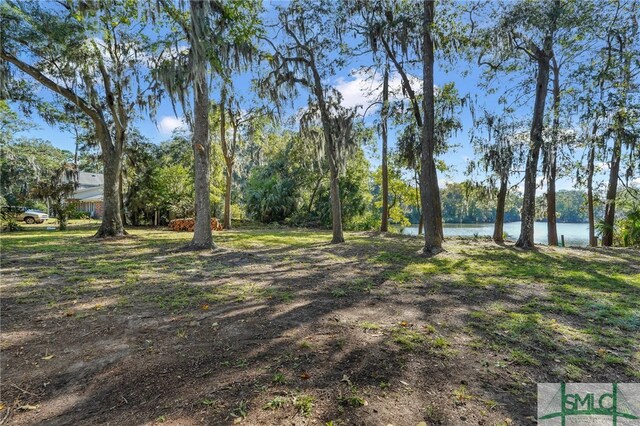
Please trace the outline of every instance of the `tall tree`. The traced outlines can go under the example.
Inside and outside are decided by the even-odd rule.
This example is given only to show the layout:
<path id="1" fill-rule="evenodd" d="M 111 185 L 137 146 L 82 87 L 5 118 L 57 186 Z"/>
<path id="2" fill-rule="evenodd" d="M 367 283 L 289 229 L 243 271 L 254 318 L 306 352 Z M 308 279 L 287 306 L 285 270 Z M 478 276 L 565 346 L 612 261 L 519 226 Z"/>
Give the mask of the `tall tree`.
<path id="1" fill-rule="evenodd" d="M 195 249 L 208 249 L 213 247 L 213 241 L 211 229 L 210 180 L 210 162 L 211 150 L 209 134 L 209 98 L 207 49 L 205 44 L 209 41 L 211 33 L 208 17 L 209 12 L 208 7 L 221 7 L 214 3 L 190 0 L 189 4 L 190 14 L 190 29 L 188 35 L 191 57 L 191 78 L 193 86 L 193 125 L 192 144 L 194 152 L 195 176 L 195 216 L 194 235 L 190 245 Z"/>
<path id="2" fill-rule="evenodd" d="M 493 240 L 498 243 L 504 242 L 505 209 L 509 188 L 509 179 L 516 171 L 519 165 L 523 164 L 526 141 L 526 135 L 521 129 L 522 125 L 505 112 L 499 116 L 485 111 L 483 116 L 474 121 L 474 127 L 484 129 L 487 137 L 473 137 L 473 143 L 476 152 L 479 156 L 478 163 L 470 162 L 468 173 L 472 173 L 478 165 L 489 175 L 482 178 L 488 182 L 490 187 L 497 186 L 496 203 L 496 211 L 494 225 Z"/>
<path id="3" fill-rule="evenodd" d="M 223 227 L 228 230 L 231 229 L 231 204 L 234 169 L 237 154 L 246 139 L 260 127 L 265 125 L 264 119 L 269 115 L 267 109 L 260 107 L 252 107 L 245 110 L 241 108 L 239 96 L 227 96 L 227 87 L 223 84 L 221 90 L 220 105 L 216 107 L 216 119 L 219 120 L 220 142 L 226 168 L 225 173 L 225 185 L 224 208 Z M 229 127 L 231 127 L 231 138 L 227 133 Z M 227 120 L 229 120 L 229 126 L 227 126 Z"/>
<path id="4" fill-rule="evenodd" d="M 424 116 L 420 108 L 420 96 L 412 85 L 412 79 L 409 73 L 411 63 L 416 61 L 409 55 L 413 46 L 415 56 L 423 56 L 423 63 L 429 59 L 424 57 L 425 52 L 411 42 L 410 34 L 423 33 L 422 42 L 426 41 L 426 33 L 432 31 L 426 27 L 424 7 L 431 7 L 425 4 L 421 15 L 419 8 L 415 8 L 413 4 L 398 2 L 370 2 L 355 0 L 351 8 L 354 12 L 354 16 L 358 16 L 361 23 L 357 23 L 353 26 L 362 34 L 375 55 L 380 51 L 384 52 L 385 59 L 393 64 L 396 73 L 400 76 L 402 91 L 407 100 L 417 129 L 423 129 Z M 428 203 L 433 210 L 433 228 L 429 231 L 432 236 L 428 238 L 425 232 L 425 250 L 430 251 L 427 247 L 427 237 L 431 242 L 438 242 L 440 246 L 443 239 L 441 212 L 441 208 L 437 199 L 439 195 L 439 188 L 437 196 Z M 425 195 L 425 178 L 438 179 L 435 170 L 423 172 L 421 167 L 416 169 L 420 171 L 420 190 L 421 200 Z M 422 149 L 418 149 L 416 158 L 409 162 L 416 165 L 423 162 Z M 425 214 L 424 205 L 421 205 L 421 228 L 424 223 Z M 414 132 L 410 129 L 404 136 L 416 136 Z M 424 158 L 428 158 L 430 153 L 424 152 Z M 424 140 L 425 133 L 419 139 Z M 434 130 L 426 130 L 428 134 Z M 432 187 L 429 193 L 434 193 Z M 409 137 L 405 141 L 415 138 Z M 433 13 L 430 19 L 433 21 Z"/>
<path id="5" fill-rule="evenodd" d="M 586 186 L 587 192 L 587 212 L 589 227 L 589 245 L 593 247 L 597 246 L 595 213 L 596 195 L 594 189 L 594 177 L 596 173 L 596 160 L 601 156 L 604 139 L 602 132 L 605 120 L 602 109 L 598 106 L 603 105 L 604 88 L 602 80 L 596 77 L 599 68 L 597 56 L 591 59 L 575 71 L 577 81 L 584 90 L 577 92 L 576 102 L 579 106 L 581 126 L 580 138 L 586 157 L 586 165 L 583 170 L 579 165 L 576 171 L 576 179 L 578 183 Z"/>
<path id="6" fill-rule="evenodd" d="M 422 201 L 422 215 L 429 218 L 428 233 L 425 226 L 425 253 L 434 253 L 441 250 L 443 237 L 442 226 L 442 217 L 437 180 L 436 162 L 434 156 L 437 151 L 438 130 L 428 125 L 423 126 L 425 119 L 429 119 L 435 125 L 438 121 L 437 112 L 434 108 L 435 96 L 434 87 L 425 87 L 427 80 L 433 85 L 433 71 L 436 54 L 443 64 L 452 60 L 456 51 L 467 44 L 466 26 L 458 15 L 465 12 L 466 6 L 447 1 L 438 2 L 437 7 L 434 1 L 424 1 L 421 7 L 416 7 L 415 3 L 387 1 L 373 2 L 353 0 L 345 7 L 355 23 L 351 25 L 360 36 L 364 38 L 373 53 L 384 52 L 384 58 L 390 62 L 401 81 L 402 93 L 407 100 L 417 128 L 421 129 L 422 149 L 420 153 L 420 164 L 429 166 L 427 170 L 420 166 L 420 178 L 421 196 L 429 198 Z M 423 81 L 422 93 L 414 88 L 416 78 L 412 78 L 410 72 L 417 69 L 416 65 L 421 65 L 420 73 Z M 422 35 L 418 40 L 414 37 L 418 34 Z"/>
<path id="7" fill-rule="evenodd" d="M 315 139 L 320 153 L 324 153 L 328 164 L 330 175 L 332 223 L 332 243 L 340 243 L 344 242 L 339 181 L 340 174 L 344 169 L 348 155 L 353 151 L 351 142 L 355 141 L 351 134 L 355 113 L 340 106 L 340 94 L 325 83 L 327 79 L 342 60 L 339 51 L 342 34 L 337 21 L 336 5 L 328 0 L 316 2 L 309 0 L 292 1 L 286 8 L 280 8 L 278 15 L 278 27 L 286 38 L 279 47 L 269 40 L 265 39 L 274 51 L 266 56 L 271 66 L 271 71 L 261 83 L 262 90 L 274 101 L 278 101 L 295 96 L 297 85 L 305 87 L 310 94 L 308 111 L 305 115 L 305 120 L 301 120 L 301 131 L 311 138 L 315 133 L 314 126 L 319 125 L 322 132 L 322 140 Z"/>
<path id="8" fill-rule="evenodd" d="M 21 2 L 6 1 L 0 5 L 2 39 L 0 58 L 10 64 L 22 74 L 30 77 L 82 111 L 92 122 L 95 136 L 100 145 L 104 172 L 104 215 L 96 237 L 120 236 L 126 234 L 123 227 L 119 191 L 119 181 L 127 129 L 136 111 L 154 107 L 154 100 L 143 86 L 140 76 L 146 63 L 141 52 L 149 53 L 149 44 L 144 32 L 146 17 L 136 3 L 115 1 L 95 2 L 74 1 L 45 3 L 33 1 Z"/>
<path id="9" fill-rule="evenodd" d="M 388 149 L 388 127 L 389 105 L 389 66 L 387 63 L 384 70 L 382 104 L 380 129 L 381 127 L 382 147 L 381 183 L 382 189 L 382 210 L 380 232 L 388 232 L 389 210 L 388 200 L 389 196 Z"/>
<path id="10" fill-rule="evenodd" d="M 488 42 L 480 57 L 479 64 L 488 65 L 491 74 L 525 69 L 529 65 L 533 65 L 535 72 L 535 92 L 533 109 L 531 119 L 529 151 L 525 168 L 523 205 L 521 212 L 521 230 L 516 246 L 527 249 L 534 247 L 535 199 L 539 158 L 543 142 L 543 133 L 546 102 L 555 37 L 559 19 L 563 11 L 560 0 L 547 0 L 539 2 L 530 2 L 522 0 L 514 3 L 503 2 L 493 5 L 494 9 L 493 13 L 498 17 L 498 23 L 487 30 Z"/>
<path id="11" fill-rule="evenodd" d="M 560 65 L 555 55 L 551 60 L 553 79 L 552 93 L 553 97 L 552 108 L 552 115 L 553 113 L 550 144 L 545 148 L 543 144 L 544 165 L 546 170 L 547 188 L 546 194 L 547 214 L 547 223 L 548 245 L 553 246 L 558 246 L 556 207 L 556 189 L 557 167 L 557 159 L 559 147 L 560 115 Z"/>
<path id="12" fill-rule="evenodd" d="M 633 129 L 638 120 L 637 109 L 631 108 L 633 88 L 634 67 L 637 67 L 637 61 L 640 56 L 640 49 L 638 45 L 638 1 L 624 1 L 620 0 L 615 3 L 613 19 L 615 23 L 607 32 L 605 49 L 607 57 L 606 67 L 608 75 L 602 76 L 608 80 L 612 88 L 610 92 L 613 103 L 610 110 L 613 115 L 609 131 L 613 138 L 613 147 L 611 151 L 609 167 L 610 171 L 607 188 L 602 238 L 603 246 L 611 246 L 613 241 L 616 201 L 623 147 L 635 146 L 638 136 L 637 129 Z"/>
<path id="13" fill-rule="evenodd" d="M 185 115 L 186 120 L 192 130 L 192 145 L 195 162 L 195 220 L 194 235 L 189 247 L 196 249 L 211 249 L 214 245 L 210 226 L 211 218 L 211 207 L 210 194 L 211 146 L 209 134 L 209 74 L 210 70 L 224 80 L 230 78 L 231 71 L 242 68 L 245 63 L 251 59 L 254 49 L 252 41 L 258 30 L 259 23 L 257 17 L 259 5 L 247 0 L 230 2 L 189 0 L 188 11 L 184 1 L 180 1 L 177 5 L 167 0 L 161 0 L 162 10 L 168 16 L 171 23 L 182 29 L 182 33 L 173 33 L 166 41 L 167 48 L 156 69 L 156 76 L 168 93 L 174 105 L 179 102 Z M 175 48 L 178 44 L 187 42 L 188 51 Z M 188 98 L 191 93 L 193 97 L 193 111 Z"/>
<path id="14" fill-rule="evenodd" d="M 442 250 L 443 235 L 442 230 L 442 215 L 435 159 L 436 140 L 435 134 L 434 59 L 434 41 L 431 34 L 434 21 L 435 8 L 434 0 L 423 0 L 423 30 L 422 50 L 423 72 L 423 102 L 424 122 L 422 128 L 421 155 L 421 194 L 422 210 L 424 218 L 425 242 L 423 251 L 428 254 L 435 254 Z"/>
<path id="15" fill-rule="evenodd" d="M 575 81 L 576 71 L 579 66 L 588 60 L 593 53 L 594 35 L 594 28 L 598 26 L 596 22 L 596 3 L 569 0 L 563 2 L 558 18 L 558 23 L 553 46 L 554 54 L 550 61 L 552 86 L 551 87 L 552 102 L 550 110 L 550 127 L 546 134 L 545 140 L 542 146 L 543 172 L 546 183 L 546 214 L 548 233 L 548 245 L 558 245 L 556 205 L 556 181 L 559 173 L 563 172 L 563 162 L 564 152 L 573 150 L 573 140 L 569 136 L 573 133 L 570 129 L 562 130 L 561 125 L 571 126 L 572 109 L 571 98 L 572 93 L 584 92 L 584 87 Z"/>

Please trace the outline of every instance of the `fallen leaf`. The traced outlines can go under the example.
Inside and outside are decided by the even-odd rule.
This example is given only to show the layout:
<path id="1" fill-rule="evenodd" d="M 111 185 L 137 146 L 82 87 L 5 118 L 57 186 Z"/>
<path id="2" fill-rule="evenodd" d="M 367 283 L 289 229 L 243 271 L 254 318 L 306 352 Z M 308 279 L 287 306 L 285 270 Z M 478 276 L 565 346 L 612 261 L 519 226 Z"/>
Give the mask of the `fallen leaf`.
<path id="1" fill-rule="evenodd" d="M 400 322 L 399 325 L 403 327 L 407 327 L 409 326 L 408 322 L 404 321 Z"/>
<path id="2" fill-rule="evenodd" d="M 43 360 L 50 360 L 54 357 L 53 353 L 52 355 L 50 355 L 40 358 Z"/>
<path id="3" fill-rule="evenodd" d="M 201 307 L 201 309 L 206 311 L 207 310 L 209 309 L 209 305 L 207 304 L 203 304 Z"/>
<path id="4" fill-rule="evenodd" d="M 32 410 L 36 410 L 40 407 L 37 405 L 23 405 L 18 407 L 19 410 L 29 411 Z"/>
<path id="5" fill-rule="evenodd" d="M 242 418 L 240 417 L 236 417 L 233 422 L 234 424 L 238 424 L 242 422 Z"/>
<path id="6" fill-rule="evenodd" d="M 303 372 L 299 377 L 304 380 L 308 380 L 310 377 L 309 373 Z"/>
<path id="7" fill-rule="evenodd" d="M 0 403 L 0 411 L 5 409 L 5 405 L 4 403 Z"/>

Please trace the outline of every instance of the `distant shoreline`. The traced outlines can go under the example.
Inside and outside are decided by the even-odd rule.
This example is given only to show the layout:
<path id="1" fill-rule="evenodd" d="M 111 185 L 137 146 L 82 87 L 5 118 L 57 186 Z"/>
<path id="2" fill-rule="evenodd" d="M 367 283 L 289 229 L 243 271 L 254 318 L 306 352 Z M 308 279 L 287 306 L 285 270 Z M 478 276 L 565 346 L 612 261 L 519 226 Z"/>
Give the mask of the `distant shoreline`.
<path id="1" fill-rule="evenodd" d="M 496 222 L 443 222 L 443 225 L 488 225 L 493 224 Z M 588 224 L 588 221 L 580 222 L 570 222 L 558 221 L 555 223 L 562 224 Z M 411 223 L 411 225 L 404 228 L 411 227 L 417 227 L 420 225 L 417 223 Z M 546 219 L 539 221 L 535 221 L 535 223 L 547 223 Z M 521 221 L 513 221 L 509 222 L 504 222 L 505 224 L 512 223 L 518 223 Z"/>

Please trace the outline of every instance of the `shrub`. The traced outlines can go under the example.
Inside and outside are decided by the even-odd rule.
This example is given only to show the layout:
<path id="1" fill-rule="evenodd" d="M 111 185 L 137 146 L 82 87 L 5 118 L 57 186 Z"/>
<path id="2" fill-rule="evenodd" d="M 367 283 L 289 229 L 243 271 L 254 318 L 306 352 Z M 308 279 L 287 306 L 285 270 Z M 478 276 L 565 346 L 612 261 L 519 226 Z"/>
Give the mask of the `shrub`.
<path id="1" fill-rule="evenodd" d="M 618 221 L 617 226 L 617 239 L 621 245 L 626 247 L 631 246 L 640 246 L 640 207 L 635 207 L 635 208 L 627 212 L 626 216 Z"/>
<path id="2" fill-rule="evenodd" d="M 345 229 L 352 231 L 367 231 L 377 229 L 380 225 L 380 219 L 378 215 L 371 211 L 366 211 L 364 214 L 353 217 L 345 224 Z"/>
<path id="3" fill-rule="evenodd" d="M 9 218 L 6 222 L 2 228 L 3 233 L 4 232 L 14 232 L 22 230 L 22 228 L 17 222 L 14 218 Z"/>
<path id="4" fill-rule="evenodd" d="M 279 161 L 273 164 L 255 169 L 252 173 L 248 182 L 247 201 L 247 212 L 253 218 L 263 223 L 280 222 L 288 218 L 298 209 L 300 196 L 298 183 L 292 177 L 283 162 Z"/>
<path id="5" fill-rule="evenodd" d="M 89 219 L 91 215 L 87 212 L 80 210 L 74 210 L 70 212 L 69 213 L 69 219 L 78 220 L 82 220 Z"/>
<path id="6" fill-rule="evenodd" d="M 233 203 L 235 204 L 231 204 L 231 218 L 234 220 L 242 221 L 246 219 L 245 212 L 245 211 L 241 205 Z"/>
<path id="7" fill-rule="evenodd" d="M 17 223 L 16 216 L 18 212 L 15 208 L 4 206 L 0 211 L 0 220 L 3 226 L 1 228 L 3 232 L 12 232 L 19 231 L 23 228 Z"/>
<path id="8" fill-rule="evenodd" d="M 625 216 L 617 220 L 616 221 L 613 227 L 614 241 L 615 245 L 627 247 L 636 246 L 640 246 L 640 207 L 634 206 L 626 212 Z M 596 225 L 596 231 L 597 235 L 602 235 L 607 228 L 612 228 L 603 221 L 601 219 Z"/>

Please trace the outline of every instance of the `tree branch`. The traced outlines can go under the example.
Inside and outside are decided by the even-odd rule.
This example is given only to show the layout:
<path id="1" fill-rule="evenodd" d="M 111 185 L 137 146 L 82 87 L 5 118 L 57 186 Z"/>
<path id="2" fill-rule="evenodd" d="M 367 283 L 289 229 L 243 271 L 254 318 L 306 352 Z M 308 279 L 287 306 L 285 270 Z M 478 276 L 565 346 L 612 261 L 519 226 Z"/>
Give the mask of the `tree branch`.
<path id="1" fill-rule="evenodd" d="M 77 106 L 95 122 L 101 125 L 105 125 L 103 120 L 99 113 L 91 107 L 91 105 L 85 100 L 67 88 L 61 86 L 47 77 L 40 71 L 34 67 L 20 60 L 14 56 L 8 53 L 4 51 L 0 51 L 0 58 L 14 65 L 19 69 L 27 74 L 46 87 L 62 96 Z"/>

